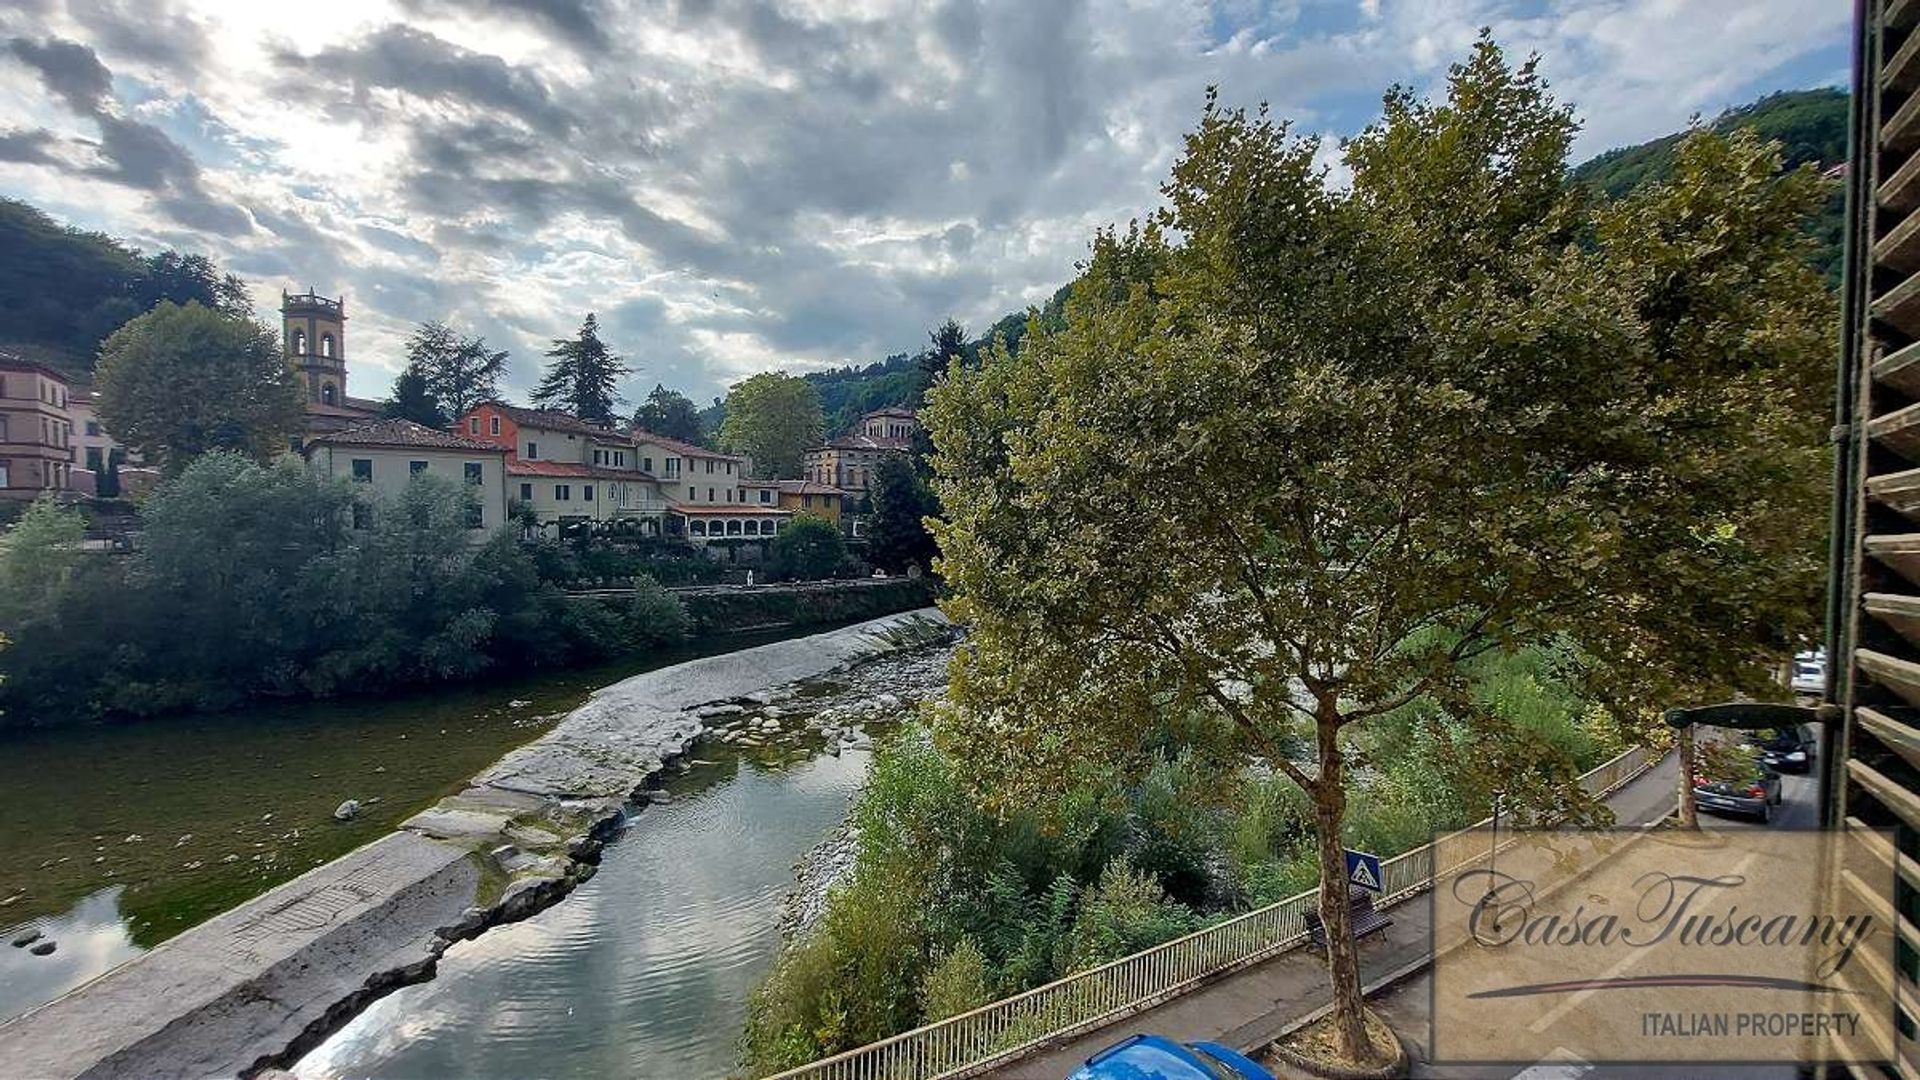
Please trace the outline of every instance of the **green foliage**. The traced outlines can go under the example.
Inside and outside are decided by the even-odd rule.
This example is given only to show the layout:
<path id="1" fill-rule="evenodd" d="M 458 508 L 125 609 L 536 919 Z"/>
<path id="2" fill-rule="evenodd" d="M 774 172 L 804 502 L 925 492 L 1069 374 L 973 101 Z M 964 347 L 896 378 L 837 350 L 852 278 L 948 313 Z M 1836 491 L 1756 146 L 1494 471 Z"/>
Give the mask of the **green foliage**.
<path id="1" fill-rule="evenodd" d="M 351 528 L 356 491 L 287 460 L 265 467 L 237 454 L 212 451 L 160 486 L 144 506 L 142 542 L 133 556 L 78 552 L 78 515 L 50 504 L 35 507 L 0 543 L 0 630 L 17 644 L 4 654 L 0 700 L 8 724 L 55 723 L 101 715 L 140 716 L 182 709 L 229 707 L 259 696 L 320 696 L 471 678 L 506 662 L 518 668 L 592 660 L 684 641 L 693 620 L 676 598 L 645 578 L 621 606 L 571 601 L 541 578 L 532 555 L 505 531 L 479 541 L 466 525 L 471 489 L 424 474 L 402 492 L 371 503 L 366 528 Z"/>
<path id="2" fill-rule="evenodd" d="M 1722 114 L 1704 129 L 1724 135 L 1745 129 L 1764 141 L 1779 143 L 1782 167 L 1791 171 L 1807 164 L 1819 169 L 1847 160 L 1848 94 L 1834 87 L 1810 90 L 1778 92 Z M 1614 198 L 1624 197 L 1647 185 L 1671 181 L 1680 147 L 1690 132 L 1679 132 L 1631 147 L 1610 150 L 1576 167 L 1571 174 L 1574 182 Z M 1839 283 L 1844 203 L 1842 184 L 1829 181 L 1818 209 L 1802 226 L 1811 241 L 1805 256 L 1833 287 Z"/>
<path id="3" fill-rule="evenodd" d="M 535 405 L 559 407 L 586 421 L 611 427 L 616 423 L 620 381 L 632 370 L 599 339 L 596 314 L 589 313 L 574 338 L 555 340 L 547 355 L 550 361 L 541 382 L 530 395 Z"/>
<path id="4" fill-rule="evenodd" d="M 790 520 L 769 545 L 773 568 L 779 578 L 785 580 L 816 580 L 834 576 L 848 559 L 847 550 L 839 529 L 832 522 L 813 514 L 801 513 Z"/>
<path id="5" fill-rule="evenodd" d="M 1199 929 L 1199 921 L 1191 910 L 1171 901 L 1153 875 L 1134 868 L 1122 859 L 1109 864 L 1096 885 L 1082 896 L 1071 930 L 1062 943 L 1065 953 L 1064 971 L 1086 970 Z"/>
<path id="6" fill-rule="evenodd" d="M 822 431 L 821 405 L 818 393 L 807 380 L 780 372 L 764 372 L 752 376 L 731 388 L 727 398 L 725 419 L 718 435 L 722 449 L 750 456 L 756 478 L 791 478 L 800 476 L 804 451 L 820 442 Z"/>
<path id="7" fill-rule="evenodd" d="M 149 256 L 107 235 L 61 226 L 38 209 L 22 201 L 0 197 L 0 310 L 7 314 L 0 326 L 0 346 L 81 375 L 91 370 L 104 340 L 117 328 L 163 301 L 184 305 L 193 301 L 236 319 L 251 316 L 251 299 L 239 278 L 221 271 L 206 256 L 164 251 Z"/>
<path id="8" fill-rule="evenodd" d="M 279 351 L 276 335 L 262 325 L 203 306 L 196 301 L 181 306 L 165 301 L 116 330 L 102 347 L 97 374 L 100 418 L 122 443 L 173 474 L 209 450 L 235 450 L 261 460 L 283 451 L 300 423 L 301 409 L 293 371 Z"/>
<path id="9" fill-rule="evenodd" d="M 700 412 L 693 402 L 683 394 L 668 389 L 657 383 L 633 416 L 633 426 L 660 435 L 697 445 L 701 443 L 703 432 Z"/>
<path id="10" fill-rule="evenodd" d="M 970 1011 L 993 1000 L 989 970 L 985 956 L 971 938 L 963 936 L 926 974 L 921 990 L 922 1023 L 931 1023 Z"/>
<path id="11" fill-rule="evenodd" d="M 389 400 L 383 408 L 383 415 L 407 420 L 437 429 L 445 428 L 450 420 L 429 388 L 428 380 L 417 367 L 409 365 L 395 379 Z"/>
<path id="12" fill-rule="evenodd" d="M 871 513 L 867 533 L 869 562 L 891 573 L 904 573 L 909 566 L 930 567 L 939 550 L 923 519 L 939 515 L 939 504 L 930 484 L 915 472 L 905 454 L 884 455 L 874 470 L 869 496 Z"/>
<path id="13" fill-rule="evenodd" d="M 911 580 L 897 579 L 848 589 L 825 590 L 803 594 L 773 588 L 718 592 L 691 597 L 684 601 L 696 635 L 724 633 L 748 626 L 831 624 L 857 621 L 926 606 L 934 601 L 932 579 Z"/>
<path id="14" fill-rule="evenodd" d="M 407 365 L 395 386 L 393 409 L 407 408 L 410 412 L 389 412 L 440 429 L 478 404 L 498 397 L 497 383 L 509 358 L 507 352 L 488 349 L 482 337 L 467 337 L 439 322 L 424 322 L 409 337 L 406 347 Z"/>

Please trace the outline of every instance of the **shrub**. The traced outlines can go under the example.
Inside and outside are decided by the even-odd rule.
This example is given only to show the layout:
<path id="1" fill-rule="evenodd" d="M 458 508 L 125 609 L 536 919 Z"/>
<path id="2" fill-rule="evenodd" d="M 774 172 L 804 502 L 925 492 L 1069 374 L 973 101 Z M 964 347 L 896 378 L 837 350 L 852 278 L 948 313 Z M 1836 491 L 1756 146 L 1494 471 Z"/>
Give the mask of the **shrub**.
<path id="1" fill-rule="evenodd" d="M 922 1023 L 931 1023 L 967 1012 L 986 1004 L 993 999 L 986 958 L 972 938 L 963 936 L 927 973 L 922 986 Z"/>
<path id="2" fill-rule="evenodd" d="M 634 596 L 627 604 L 628 642 L 636 647 L 655 647 L 681 643 L 690 635 L 691 621 L 681 601 L 651 577 L 641 576 L 636 579 Z"/>
<path id="3" fill-rule="evenodd" d="M 848 559 L 846 547 L 839 530 L 834 524 L 816 515 L 803 513 L 796 516 L 775 537 L 770 545 L 773 570 L 783 580 L 816 580 L 833 576 Z"/>
<path id="4" fill-rule="evenodd" d="M 1062 945 L 1065 971 L 1078 971 L 1097 966 L 1193 931 L 1200 923 L 1191 910 L 1169 899 L 1153 876 L 1120 860 L 1109 863 L 1096 886 L 1082 896 L 1070 931 Z"/>

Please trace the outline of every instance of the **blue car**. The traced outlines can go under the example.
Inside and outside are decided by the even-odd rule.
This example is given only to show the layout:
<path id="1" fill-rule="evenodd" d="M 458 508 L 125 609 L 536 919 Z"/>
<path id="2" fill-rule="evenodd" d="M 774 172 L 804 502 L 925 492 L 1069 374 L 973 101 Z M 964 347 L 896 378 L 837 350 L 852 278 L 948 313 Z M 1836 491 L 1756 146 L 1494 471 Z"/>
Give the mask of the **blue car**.
<path id="1" fill-rule="evenodd" d="M 1085 1066 L 1074 1073 L 1069 1080 L 1275 1080 L 1271 1073 L 1237 1052 L 1213 1042 L 1181 1043 L 1158 1036 L 1135 1035 L 1090 1057 Z"/>

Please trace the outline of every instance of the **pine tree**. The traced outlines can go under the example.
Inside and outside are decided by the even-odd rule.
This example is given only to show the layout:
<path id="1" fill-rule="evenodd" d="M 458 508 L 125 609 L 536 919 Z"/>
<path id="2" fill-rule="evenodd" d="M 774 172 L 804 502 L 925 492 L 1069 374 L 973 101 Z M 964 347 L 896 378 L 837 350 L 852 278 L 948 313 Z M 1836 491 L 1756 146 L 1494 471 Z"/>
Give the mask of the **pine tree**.
<path id="1" fill-rule="evenodd" d="M 407 342 L 407 371 L 417 373 L 424 391 L 434 408 L 449 420 L 457 418 L 478 404 L 497 396 L 497 380 L 505 368 L 507 352 L 487 349 L 483 338 L 463 336 L 441 322 L 424 322 L 417 328 Z M 428 420 L 406 413 L 395 413 L 425 424 Z M 402 393 L 401 383 L 395 382 L 396 404 Z"/>
<path id="2" fill-rule="evenodd" d="M 929 347 L 918 359 L 922 385 L 921 394 L 934 385 L 945 372 L 953 357 L 966 357 L 966 331 L 955 319 L 948 318 L 943 324 L 929 332 Z"/>
<path id="3" fill-rule="evenodd" d="M 383 410 L 385 416 L 410 420 L 432 428 L 444 428 L 449 421 L 429 387 L 428 380 L 418 366 L 410 364 L 395 380 L 390 398 Z"/>
<path id="4" fill-rule="evenodd" d="M 615 410 L 622 400 L 617 391 L 618 382 L 632 370 L 600 340 L 596 314 L 589 313 L 576 336 L 569 339 L 554 339 L 552 348 L 545 354 L 551 359 L 545 375 L 531 395 L 532 401 L 541 406 L 558 405 L 585 421 L 611 427 L 616 422 Z"/>

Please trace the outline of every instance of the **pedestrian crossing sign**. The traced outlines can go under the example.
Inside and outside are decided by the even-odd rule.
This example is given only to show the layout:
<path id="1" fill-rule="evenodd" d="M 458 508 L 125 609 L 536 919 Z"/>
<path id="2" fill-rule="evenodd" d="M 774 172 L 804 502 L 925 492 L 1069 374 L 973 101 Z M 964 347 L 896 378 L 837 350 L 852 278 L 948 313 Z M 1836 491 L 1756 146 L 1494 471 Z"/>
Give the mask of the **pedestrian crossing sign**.
<path id="1" fill-rule="evenodd" d="M 1384 878 L 1380 858 L 1376 855 L 1350 849 L 1344 850 L 1348 881 L 1351 885 L 1378 893 L 1383 891 L 1383 882 Z"/>

